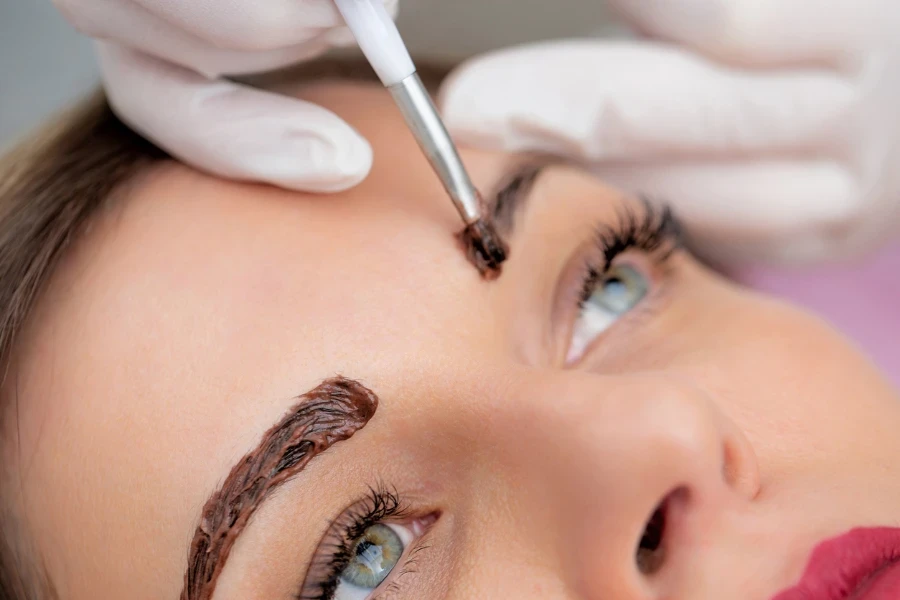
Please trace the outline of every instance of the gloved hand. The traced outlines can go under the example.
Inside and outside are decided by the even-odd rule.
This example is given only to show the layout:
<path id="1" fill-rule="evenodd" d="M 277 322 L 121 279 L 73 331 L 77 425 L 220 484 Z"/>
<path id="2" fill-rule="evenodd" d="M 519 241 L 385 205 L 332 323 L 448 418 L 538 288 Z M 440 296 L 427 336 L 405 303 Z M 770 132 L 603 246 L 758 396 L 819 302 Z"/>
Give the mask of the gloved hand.
<path id="1" fill-rule="evenodd" d="M 333 45 L 353 42 L 332 0 L 54 0 L 59 9 L 78 30 L 99 40 L 98 51 L 107 94 L 114 111 L 130 126 L 184 162 L 225 177 L 266 182 L 289 188 L 316 191 L 335 191 L 353 186 L 367 176 L 372 160 L 370 145 L 333 113 L 314 105 L 230 82 L 220 76 L 270 71 L 316 56 Z M 384 0 L 388 9 L 395 15 L 397 0 Z"/>
<path id="2" fill-rule="evenodd" d="M 655 40 L 617 42 L 590 40 L 543 43 L 494 53 L 471 61 L 448 80 L 440 99 L 449 128 L 463 141 L 513 151 L 550 151 L 595 165 L 598 174 L 619 186 L 672 202 L 705 252 L 720 260 L 769 259 L 780 261 L 820 260 L 858 253 L 900 230 L 900 3 L 890 0 L 612 0 L 632 26 Z"/>

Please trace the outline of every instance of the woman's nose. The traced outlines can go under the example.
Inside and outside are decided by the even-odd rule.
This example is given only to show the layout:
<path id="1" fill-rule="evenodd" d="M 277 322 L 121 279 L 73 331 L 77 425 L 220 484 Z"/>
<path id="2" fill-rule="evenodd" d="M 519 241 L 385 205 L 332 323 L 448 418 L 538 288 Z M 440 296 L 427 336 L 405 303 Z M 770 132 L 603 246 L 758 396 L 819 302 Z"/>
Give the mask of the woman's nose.
<path id="1" fill-rule="evenodd" d="M 683 565 L 697 566 L 696 556 L 681 561 L 679 556 L 706 548 L 729 518 L 758 493 L 759 478 L 754 451 L 739 429 L 719 410 L 710 396 L 690 383 L 660 375 L 613 377 L 567 374 L 520 390 L 515 404 L 515 436 L 510 439 L 511 461 L 517 461 L 518 484 L 536 499 L 535 509 L 552 507 L 547 530 L 560 533 L 553 545 L 565 554 L 566 578 L 579 598 L 674 600 L 685 597 L 685 573 L 673 573 Z"/>

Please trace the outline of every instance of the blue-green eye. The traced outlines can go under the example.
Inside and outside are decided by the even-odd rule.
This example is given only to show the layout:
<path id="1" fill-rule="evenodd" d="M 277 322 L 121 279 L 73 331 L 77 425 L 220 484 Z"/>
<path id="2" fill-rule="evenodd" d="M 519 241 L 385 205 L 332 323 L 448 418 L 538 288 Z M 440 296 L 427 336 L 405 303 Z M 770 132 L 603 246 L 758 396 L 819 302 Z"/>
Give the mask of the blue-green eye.
<path id="1" fill-rule="evenodd" d="M 596 337 L 608 329 L 623 315 L 632 309 L 644 299 L 649 290 L 649 283 L 644 275 L 637 270 L 627 265 L 614 265 L 598 280 L 583 303 L 581 312 L 574 326 L 568 356 L 569 360 L 576 360 L 581 356 Z"/>
<path id="2" fill-rule="evenodd" d="M 399 562 L 407 544 L 411 541 L 412 533 L 405 531 L 405 528 L 381 524 L 376 524 L 367 528 L 363 534 L 353 542 L 349 564 L 343 570 L 334 600 L 361 600 L 365 598 L 384 581 Z"/>

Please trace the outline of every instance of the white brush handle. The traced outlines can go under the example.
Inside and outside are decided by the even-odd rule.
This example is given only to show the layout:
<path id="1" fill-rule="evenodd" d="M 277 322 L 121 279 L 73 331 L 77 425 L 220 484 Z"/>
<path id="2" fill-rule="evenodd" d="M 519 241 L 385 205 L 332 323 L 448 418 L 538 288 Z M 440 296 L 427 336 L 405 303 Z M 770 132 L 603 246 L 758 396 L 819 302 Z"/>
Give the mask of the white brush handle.
<path id="1" fill-rule="evenodd" d="M 407 49 L 390 15 L 383 5 L 382 0 L 335 0 L 336 5 L 367 59 L 386 88 L 395 85 L 415 72 L 415 67 Z"/>

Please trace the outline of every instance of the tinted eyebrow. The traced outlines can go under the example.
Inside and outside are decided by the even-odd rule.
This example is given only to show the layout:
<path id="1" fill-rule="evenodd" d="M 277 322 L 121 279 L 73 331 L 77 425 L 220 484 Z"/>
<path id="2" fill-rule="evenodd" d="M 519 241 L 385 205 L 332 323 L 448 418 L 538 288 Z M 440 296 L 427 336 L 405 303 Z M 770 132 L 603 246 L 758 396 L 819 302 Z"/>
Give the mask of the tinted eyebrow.
<path id="1" fill-rule="evenodd" d="M 377 409 L 378 397 L 359 382 L 343 377 L 335 377 L 324 381 L 317 387 L 303 395 L 281 420 L 266 432 L 255 449 L 243 457 L 233 468 L 224 482 L 205 504 L 191 544 L 181 600 L 210 600 L 217 580 L 237 539 L 255 512 L 274 490 L 300 473 L 312 459 L 336 443 L 348 439 L 368 423 Z"/>
<path id="2" fill-rule="evenodd" d="M 514 233 L 516 218 L 527 206 L 527 201 L 531 196 L 531 192 L 537 179 L 545 168 L 554 163 L 548 160 L 533 160 L 516 164 L 512 170 L 501 181 L 493 193 L 489 195 L 486 201 L 486 209 L 502 234 L 510 236 Z"/>

